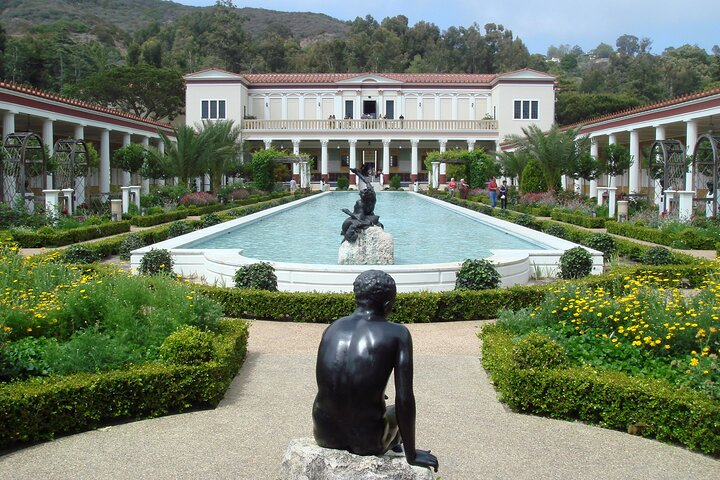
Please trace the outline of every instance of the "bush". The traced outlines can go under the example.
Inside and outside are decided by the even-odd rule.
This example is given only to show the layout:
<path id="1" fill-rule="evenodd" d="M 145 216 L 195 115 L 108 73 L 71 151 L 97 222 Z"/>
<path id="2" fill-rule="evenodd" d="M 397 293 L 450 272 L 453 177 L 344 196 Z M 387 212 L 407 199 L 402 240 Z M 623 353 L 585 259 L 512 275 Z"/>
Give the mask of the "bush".
<path id="1" fill-rule="evenodd" d="M 204 206 L 214 204 L 219 202 L 217 195 L 212 194 L 207 192 L 191 192 L 193 193 L 188 193 L 182 196 L 179 201 L 179 204 L 185 206 Z"/>
<path id="2" fill-rule="evenodd" d="M 61 258 L 63 262 L 77 264 L 89 264 L 100 260 L 100 257 L 94 249 L 84 245 L 71 245 L 62 252 Z"/>
<path id="3" fill-rule="evenodd" d="M 641 261 L 643 264 L 654 265 L 666 265 L 671 264 L 675 262 L 674 255 L 667 248 L 660 246 L 657 246 L 647 249 L 642 256 Z"/>
<path id="4" fill-rule="evenodd" d="M 401 187 L 401 179 L 399 175 L 395 175 L 391 177 L 389 187 L 390 185 L 390 189 L 395 190 L 399 190 Z"/>
<path id="5" fill-rule="evenodd" d="M 559 276 L 563 279 L 572 279 L 581 278 L 589 275 L 592 269 L 592 258 L 589 252 L 584 247 L 575 247 L 568 250 L 560 257 L 560 269 Z"/>
<path id="6" fill-rule="evenodd" d="M 543 369 L 558 368 L 567 366 L 569 361 L 564 349 L 561 345 L 547 335 L 533 332 L 520 339 L 513 348 L 513 357 L 518 368 L 529 369 Z"/>
<path id="7" fill-rule="evenodd" d="M 173 261 L 170 252 L 165 249 L 151 249 L 149 252 L 145 253 L 140 263 L 139 273 L 145 275 L 168 274 L 172 274 L 173 270 Z"/>
<path id="8" fill-rule="evenodd" d="M 540 225 L 535 219 L 532 215 L 527 214 L 523 213 L 514 219 L 514 223 L 529 228 L 533 229 L 538 230 L 540 229 Z"/>
<path id="9" fill-rule="evenodd" d="M 201 228 L 205 228 L 222 223 L 223 221 L 220 216 L 214 213 L 210 213 L 201 217 Z"/>
<path id="10" fill-rule="evenodd" d="M 455 287 L 456 289 L 479 290 L 493 289 L 498 287 L 501 282 L 501 277 L 494 265 L 489 261 L 485 259 L 477 259 L 473 260 L 465 260 L 457 274 Z"/>
<path id="11" fill-rule="evenodd" d="M 274 267 L 268 263 L 264 262 L 260 262 L 254 264 L 246 265 L 238 269 L 234 275 L 234 279 L 236 288 L 247 289 L 256 289 L 273 291 L 277 291 L 277 278 L 274 272 Z"/>
<path id="12" fill-rule="evenodd" d="M 130 259 L 130 252 L 143 247 L 145 243 L 140 235 L 136 233 L 129 234 L 123 239 L 119 249 L 119 255 L 121 259 L 126 261 Z"/>
<path id="13" fill-rule="evenodd" d="M 349 187 L 349 180 L 348 178 L 343 176 L 344 177 L 339 177 L 337 180 L 337 187 L 336 185 L 337 190 L 347 190 Z"/>
<path id="14" fill-rule="evenodd" d="M 568 231 L 564 226 L 554 223 L 549 223 L 544 227 L 544 232 L 550 235 L 563 239 L 567 239 Z"/>
<path id="15" fill-rule="evenodd" d="M 614 237 L 606 233 L 593 233 L 584 244 L 585 245 L 593 249 L 603 252 L 605 259 L 617 252 L 617 243 Z"/>
<path id="16" fill-rule="evenodd" d="M 168 237 L 172 238 L 186 234 L 192 232 L 193 228 L 187 223 L 183 221 L 178 221 L 171 224 L 168 229 Z"/>
<path id="17" fill-rule="evenodd" d="M 196 365 L 214 360 L 216 356 L 212 339 L 213 335 L 194 326 L 187 325 L 180 328 L 167 337 L 160 348 L 160 357 L 167 363 L 181 365 Z"/>
<path id="18" fill-rule="evenodd" d="M 527 163 L 521 174 L 521 182 L 520 189 L 522 193 L 529 193 L 548 192 L 548 187 L 542 169 L 538 161 L 532 158 Z"/>

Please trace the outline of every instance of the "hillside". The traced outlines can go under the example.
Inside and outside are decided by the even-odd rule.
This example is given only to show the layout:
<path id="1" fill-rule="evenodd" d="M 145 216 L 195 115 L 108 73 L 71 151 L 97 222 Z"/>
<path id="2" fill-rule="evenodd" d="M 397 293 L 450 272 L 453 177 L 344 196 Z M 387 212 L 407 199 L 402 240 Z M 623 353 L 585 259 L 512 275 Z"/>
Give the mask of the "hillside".
<path id="1" fill-rule="evenodd" d="M 129 34 L 142 29 L 153 22 L 166 23 L 172 22 L 180 16 L 194 11 L 213 7 L 192 7 L 165 0 L 3 0 L 0 12 L 0 21 L 9 35 L 24 35 L 33 26 L 61 21 L 87 24 L 91 31 L 116 30 Z M 246 31 L 252 35 L 258 35 L 271 28 L 276 29 L 281 28 L 292 33 L 296 39 L 311 39 L 317 37 L 337 37 L 345 35 L 349 30 L 349 26 L 343 22 L 323 14 L 304 12 L 283 12 L 254 8 L 238 8 L 236 12 L 247 19 L 244 26 Z"/>

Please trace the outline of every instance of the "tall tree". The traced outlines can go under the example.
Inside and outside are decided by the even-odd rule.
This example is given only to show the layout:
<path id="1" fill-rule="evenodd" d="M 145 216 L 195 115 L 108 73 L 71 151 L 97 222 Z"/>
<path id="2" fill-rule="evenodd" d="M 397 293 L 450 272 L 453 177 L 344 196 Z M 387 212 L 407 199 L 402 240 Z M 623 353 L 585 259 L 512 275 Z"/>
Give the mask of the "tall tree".
<path id="1" fill-rule="evenodd" d="M 205 121 L 202 125 L 198 125 L 200 141 L 204 146 L 206 150 L 206 154 L 204 157 L 207 163 L 205 169 L 210 176 L 212 192 L 218 193 L 221 187 L 222 176 L 232 171 L 236 170 L 239 163 L 239 154 L 241 150 L 240 137 L 240 128 L 231 121 L 221 121 L 211 122 Z"/>

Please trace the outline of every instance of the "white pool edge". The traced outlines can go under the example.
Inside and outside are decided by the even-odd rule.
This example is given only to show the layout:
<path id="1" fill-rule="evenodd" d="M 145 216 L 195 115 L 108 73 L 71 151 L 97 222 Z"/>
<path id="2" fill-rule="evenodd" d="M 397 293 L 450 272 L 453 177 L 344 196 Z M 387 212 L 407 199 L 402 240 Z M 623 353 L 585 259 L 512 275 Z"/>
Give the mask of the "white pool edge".
<path id="1" fill-rule="evenodd" d="M 354 279 L 359 273 L 372 268 L 384 270 L 394 278 L 399 292 L 424 291 L 446 291 L 454 289 L 456 274 L 462 262 L 404 265 L 321 265 L 265 261 L 275 267 L 279 290 L 295 292 L 309 291 L 328 292 L 351 292 Z M 213 236 L 257 219 L 301 204 L 332 192 L 318 194 L 157 243 L 131 252 L 131 267 L 133 272 L 137 271 L 143 255 L 153 249 L 168 249 L 171 253 L 176 273 L 185 277 L 195 278 L 206 284 L 233 287 L 235 271 L 241 266 L 264 261 L 243 256 L 239 249 L 190 249 L 182 247 L 193 242 Z M 538 272 L 544 277 L 557 277 L 560 256 L 568 249 L 578 246 L 574 243 L 503 220 L 483 214 L 427 196 L 411 192 L 403 192 L 414 195 L 506 231 L 548 246 L 550 250 L 511 250 L 493 249 L 491 259 L 501 276 L 501 286 L 524 285 Z M 603 273 L 603 257 L 601 252 L 585 247 L 593 258 L 592 274 Z"/>

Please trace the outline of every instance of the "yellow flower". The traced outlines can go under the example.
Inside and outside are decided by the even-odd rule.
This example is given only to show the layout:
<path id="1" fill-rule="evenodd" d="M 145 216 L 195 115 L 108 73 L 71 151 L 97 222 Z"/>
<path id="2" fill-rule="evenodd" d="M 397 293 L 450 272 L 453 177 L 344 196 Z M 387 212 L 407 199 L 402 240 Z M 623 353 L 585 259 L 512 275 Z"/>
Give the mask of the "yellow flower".
<path id="1" fill-rule="evenodd" d="M 699 360 L 696 358 L 692 358 L 690 362 L 690 365 L 693 367 L 697 366 L 699 364 Z"/>

